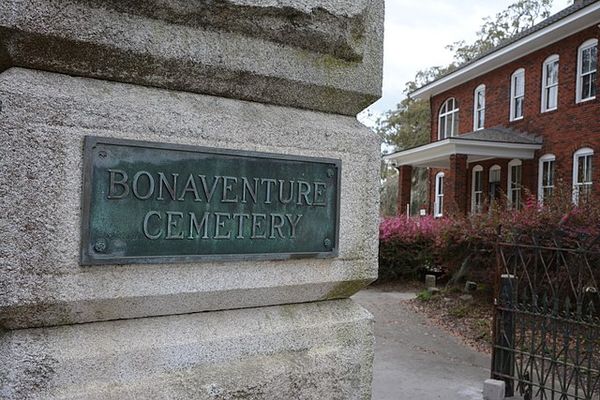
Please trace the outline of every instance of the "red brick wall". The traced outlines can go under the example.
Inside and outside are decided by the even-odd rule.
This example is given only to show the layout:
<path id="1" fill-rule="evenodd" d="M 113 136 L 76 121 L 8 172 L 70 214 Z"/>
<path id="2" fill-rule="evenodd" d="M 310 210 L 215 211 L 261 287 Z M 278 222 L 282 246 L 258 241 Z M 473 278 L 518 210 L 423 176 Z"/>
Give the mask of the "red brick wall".
<path id="1" fill-rule="evenodd" d="M 551 152 L 556 155 L 557 176 L 570 185 L 572 182 L 573 153 L 579 148 L 590 147 L 594 149 L 593 169 L 594 181 L 600 184 L 600 91 L 598 87 L 596 99 L 588 102 L 576 104 L 576 77 L 578 48 L 585 41 L 592 38 L 600 39 L 600 29 L 595 25 L 574 35 L 432 98 L 431 102 L 432 114 L 432 141 L 437 140 L 439 108 L 448 97 L 455 97 L 459 103 L 460 133 L 468 133 L 473 131 L 473 104 L 475 88 L 481 84 L 486 84 L 486 127 L 504 126 L 544 137 L 544 147 L 536 153 L 536 160 L 529 163 L 533 170 L 525 162 L 523 167 L 524 183 L 529 182 L 528 188 L 535 194 L 537 190 L 538 157 Z M 541 113 L 541 86 L 543 61 L 553 54 L 559 54 L 559 79 L 558 110 Z M 509 123 L 510 103 L 510 81 L 513 71 L 524 67 L 526 80 L 524 119 Z M 485 182 L 491 165 L 498 164 L 502 166 L 502 177 L 506 180 L 507 171 L 506 167 L 508 160 L 497 160 L 483 163 Z M 468 192 L 470 197 L 471 171 L 469 168 L 468 181 Z M 501 186 L 506 190 L 506 183 Z M 599 72 L 597 85 L 600 80 Z"/>
<path id="2" fill-rule="evenodd" d="M 467 155 L 450 155 L 450 170 L 445 172 L 445 176 L 444 187 L 445 191 L 444 198 L 444 211 L 449 214 L 464 214 L 467 210 L 467 203 L 468 199 L 466 195 L 469 191 L 467 189 L 468 181 L 467 172 L 468 174 L 467 159 Z"/>
<path id="3" fill-rule="evenodd" d="M 406 214 L 406 205 L 411 203 L 412 170 L 411 166 L 404 165 L 398 168 L 398 187 L 397 210 L 398 215 Z"/>

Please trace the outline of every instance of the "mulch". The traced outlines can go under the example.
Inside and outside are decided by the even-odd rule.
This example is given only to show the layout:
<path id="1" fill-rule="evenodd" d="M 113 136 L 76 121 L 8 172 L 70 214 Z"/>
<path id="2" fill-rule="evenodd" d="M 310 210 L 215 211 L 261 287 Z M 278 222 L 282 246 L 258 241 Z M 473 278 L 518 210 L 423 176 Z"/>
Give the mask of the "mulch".
<path id="1" fill-rule="evenodd" d="M 432 323 L 452 335 L 471 348 L 479 352 L 491 354 L 492 322 L 493 309 L 491 297 L 487 290 L 481 289 L 471 294 L 473 299 L 461 298 L 465 294 L 459 289 L 444 289 L 427 300 L 425 295 L 408 302 L 414 311 L 425 316 Z"/>

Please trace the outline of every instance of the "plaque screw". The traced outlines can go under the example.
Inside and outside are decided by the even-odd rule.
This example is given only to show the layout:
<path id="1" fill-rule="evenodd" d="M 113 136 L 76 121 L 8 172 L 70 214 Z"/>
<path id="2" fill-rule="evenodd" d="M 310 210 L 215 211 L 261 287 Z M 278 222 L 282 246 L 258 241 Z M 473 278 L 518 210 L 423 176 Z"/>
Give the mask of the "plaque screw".
<path id="1" fill-rule="evenodd" d="M 107 248 L 107 244 L 105 239 L 99 239 L 95 242 L 94 246 L 94 250 L 99 253 L 103 253 L 105 252 Z"/>
<path id="2" fill-rule="evenodd" d="M 331 240 L 329 238 L 325 238 L 323 244 L 325 248 L 330 248 L 332 244 Z"/>
<path id="3" fill-rule="evenodd" d="M 103 151 L 103 150 L 99 152 L 98 155 L 101 158 L 106 158 L 107 156 L 107 155 L 106 151 Z"/>
<path id="4" fill-rule="evenodd" d="M 328 169 L 327 170 L 327 176 L 330 178 L 334 176 L 334 170 L 330 168 Z"/>

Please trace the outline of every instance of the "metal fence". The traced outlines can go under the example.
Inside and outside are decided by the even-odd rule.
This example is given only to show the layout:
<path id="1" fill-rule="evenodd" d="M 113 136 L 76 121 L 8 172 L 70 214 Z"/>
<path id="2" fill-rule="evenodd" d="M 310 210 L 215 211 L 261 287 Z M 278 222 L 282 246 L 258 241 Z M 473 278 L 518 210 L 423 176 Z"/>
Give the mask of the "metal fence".
<path id="1" fill-rule="evenodd" d="M 556 235 L 552 237 L 517 237 L 510 243 L 499 243 L 497 247 L 498 271 L 498 280 L 493 329 L 492 377 L 507 382 L 507 396 L 518 395 L 526 399 L 589 400 L 600 400 L 600 297 L 598 284 L 600 280 L 600 238 L 588 238 Z"/>

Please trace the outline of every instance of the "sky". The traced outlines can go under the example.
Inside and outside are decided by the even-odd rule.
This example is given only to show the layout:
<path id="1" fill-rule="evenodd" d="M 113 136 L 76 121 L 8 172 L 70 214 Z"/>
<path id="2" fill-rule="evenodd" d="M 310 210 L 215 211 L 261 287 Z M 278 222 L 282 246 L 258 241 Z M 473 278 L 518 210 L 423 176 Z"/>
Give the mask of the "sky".
<path id="1" fill-rule="evenodd" d="M 444 48 L 449 44 L 461 40 L 469 42 L 474 40 L 484 17 L 492 16 L 508 7 L 516 0 L 485 0 L 481 1 L 455 0 L 386 0 L 384 58 L 383 97 L 358 116 L 359 120 L 369 126 L 373 125 L 376 118 L 387 110 L 394 109 L 403 98 L 405 83 L 413 79 L 417 71 L 433 66 L 449 64 L 452 60 L 452 53 Z M 569 0 L 554 0 L 553 13 L 570 5 Z"/>

